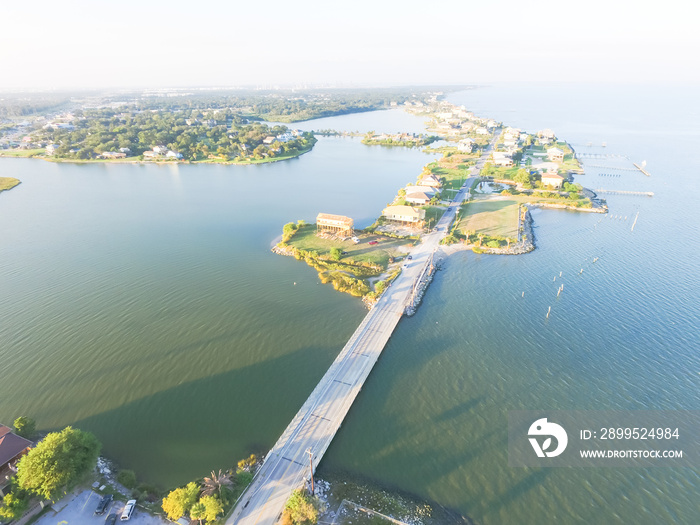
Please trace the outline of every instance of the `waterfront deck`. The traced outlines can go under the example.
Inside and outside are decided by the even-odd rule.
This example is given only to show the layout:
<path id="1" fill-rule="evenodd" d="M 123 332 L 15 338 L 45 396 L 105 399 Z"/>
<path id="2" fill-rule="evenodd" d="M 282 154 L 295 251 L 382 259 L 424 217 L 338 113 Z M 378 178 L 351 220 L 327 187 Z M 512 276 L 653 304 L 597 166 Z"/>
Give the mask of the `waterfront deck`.
<path id="1" fill-rule="evenodd" d="M 408 261 L 401 274 L 391 285 L 361 323 L 306 401 L 270 451 L 252 483 L 240 498 L 226 524 L 273 525 L 280 517 L 286 502 L 293 491 L 303 485 L 310 472 L 309 460 L 311 455 L 314 470 L 327 449 L 403 314 L 414 298 L 415 287 L 432 263 L 433 254 L 446 234 L 460 203 L 468 197 L 471 184 L 490 154 L 498 135 L 484 152 L 461 189 L 454 197 L 452 209 L 446 212 L 436 226 L 436 230 L 422 237 L 422 242 L 412 250 L 412 260 Z"/>

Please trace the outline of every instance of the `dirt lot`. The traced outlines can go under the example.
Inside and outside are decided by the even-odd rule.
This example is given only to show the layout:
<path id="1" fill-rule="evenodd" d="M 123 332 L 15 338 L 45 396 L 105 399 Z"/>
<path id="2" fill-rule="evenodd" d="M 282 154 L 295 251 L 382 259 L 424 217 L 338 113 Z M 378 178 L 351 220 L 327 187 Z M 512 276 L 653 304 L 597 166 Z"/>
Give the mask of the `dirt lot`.
<path id="1" fill-rule="evenodd" d="M 53 510 L 42 516 L 35 524 L 40 525 L 74 525 L 91 524 L 98 525 L 103 524 L 109 514 L 114 513 L 120 516 L 126 502 L 113 501 L 104 514 L 98 517 L 93 514 L 101 496 L 90 490 L 83 490 L 68 496 L 53 505 Z M 169 521 L 149 514 L 141 508 L 137 507 L 128 523 L 136 525 L 168 525 Z M 121 523 L 118 518 L 116 523 Z"/>

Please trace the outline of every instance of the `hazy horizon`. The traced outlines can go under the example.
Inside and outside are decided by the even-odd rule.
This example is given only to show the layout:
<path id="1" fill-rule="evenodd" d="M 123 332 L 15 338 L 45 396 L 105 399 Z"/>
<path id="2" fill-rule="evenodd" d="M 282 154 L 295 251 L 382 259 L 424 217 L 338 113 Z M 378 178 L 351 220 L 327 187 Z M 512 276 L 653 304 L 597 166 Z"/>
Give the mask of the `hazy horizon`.
<path id="1" fill-rule="evenodd" d="M 313 0 L 295 4 L 271 0 L 260 7 L 203 0 L 194 6 L 181 0 L 124 1 L 113 7 L 82 0 L 61 3 L 38 0 L 30 4 L 5 5 L 2 10 L 5 23 L 0 38 L 2 69 L 0 91 L 134 89 L 221 86 L 348 87 L 471 84 L 484 84 L 511 81 L 664 82 L 699 82 L 700 70 L 695 50 L 700 48 L 700 39 L 685 3 L 673 0 L 659 8 L 658 2 L 588 2 L 584 10 L 548 0 L 535 5 L 509 0 L 471 5 L 463 2 L 443 1 L 427 5 L 412 1 L 369 2 L 362 0 L 344 6 Z"/>

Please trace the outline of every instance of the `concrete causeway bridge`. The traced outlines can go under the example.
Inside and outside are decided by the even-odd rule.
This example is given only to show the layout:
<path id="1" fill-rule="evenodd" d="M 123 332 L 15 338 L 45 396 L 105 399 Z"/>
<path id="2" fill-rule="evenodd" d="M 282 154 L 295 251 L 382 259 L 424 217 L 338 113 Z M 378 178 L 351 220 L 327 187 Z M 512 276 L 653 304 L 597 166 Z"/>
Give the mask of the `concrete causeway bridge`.
<path id="1" fill-rule="evenodd" d="M 407 307 L 412 304 L 416 285 L 432 263 L 433 255 L 454 219 L 459 204 L 468 197 L 471 184 L 485 163 L 497 139 L 496 135 L 453 200 L 451 210 L 445 212 L 434 231 L 422 237 L 422 242 L 411 251 L 412 259 L 366 316 L 284 432 L 267 455 L 262 466 L 226 521 L 226 525 L 273 525 L 280 517 L 286 502 L 294 490 L 301 487 L 323 456 Z"/>

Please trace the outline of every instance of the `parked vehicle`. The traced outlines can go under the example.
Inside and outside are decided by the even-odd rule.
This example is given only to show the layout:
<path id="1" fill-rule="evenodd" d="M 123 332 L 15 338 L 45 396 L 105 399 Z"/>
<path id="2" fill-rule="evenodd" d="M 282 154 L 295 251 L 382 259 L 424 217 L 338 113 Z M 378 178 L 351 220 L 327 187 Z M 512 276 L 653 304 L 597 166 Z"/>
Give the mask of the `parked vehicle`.
<path id="1" fill-rule="evenodd" d="M 95 515 L 103 515 L 109 505 L 113 499 L 113 494 L 105 494 L 101 499 L 96 508 L 94 512 Z"/>
<path id="2" fill-rule="evenodd" d="M 130 519 L 132 515 L 136 504 L 136 500 L 129 500 L 126 505 L 123 511 L 120 519 L 121 521 L 125 521 L 130 520 Z"/>
<path id="3" fill-rule="evenodd" d="M 105 521 L 105 525 L 115 525 L 118 517 L 116 513 L 112 513 L 108 515 Z"/>
<path id="4" fill-rule="evenodd" d="M 367 244 L 371 245 L 375 245 L 378 244 L 378 241 L 371 241 Z"/>

